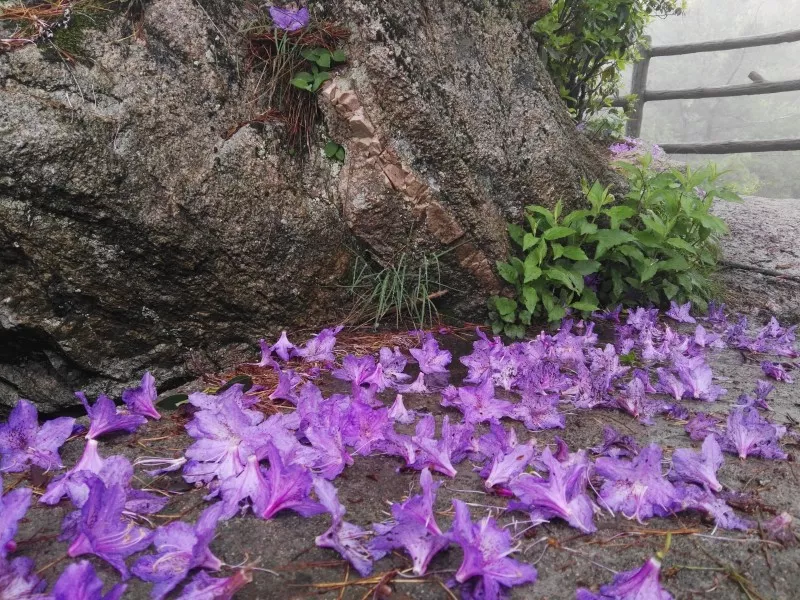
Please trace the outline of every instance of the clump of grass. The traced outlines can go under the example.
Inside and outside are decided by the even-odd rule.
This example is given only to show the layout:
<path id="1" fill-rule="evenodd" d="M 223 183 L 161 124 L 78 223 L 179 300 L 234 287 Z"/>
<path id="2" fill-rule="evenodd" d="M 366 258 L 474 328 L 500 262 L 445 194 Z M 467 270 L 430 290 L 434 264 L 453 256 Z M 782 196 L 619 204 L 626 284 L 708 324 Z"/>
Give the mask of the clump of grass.
<path id="1" fill-rule="evenodd" d="M 354 305 L 348 321 L 355 324 L 371 323 L 375 328 L 388 317 L 393 317 L 397 328 L 403 323 L 412 323 L 416 329 L 422 329 L 433 324 L 438 312 L 435 300 L 445 295 L 449 289 L 442 283 L 440 260 L 442 254 L 426 254 L 416 260 L 404 252 L 390 265 L 377 269 L 367 260 L 360 256 L 356 259 L 347 289 L 354 299 Z"/>
<path id="2" fill-rule="evenodd" d="M 303 145 L 310 150 L 313 145 L 312 136 L 320 115 L 316 95 L 296 87 L 290 83 L 297 74 L 311 69 L 312 63 L 302 54 L 305 50 L 324 49 L 333 52 L 350 36 L 349 30 L 332 22 L 312 17 L 308 26 L 294 31 L 287 31 L 275 28 L 268 15 L 261 11 L 252 25 L 243 31 L 248 41 L 248 57 L 246 68 L 259 73 L 255 102 L 255 122 L 269 120 L 286 123 L 289 147 L 298 151 Z"/>

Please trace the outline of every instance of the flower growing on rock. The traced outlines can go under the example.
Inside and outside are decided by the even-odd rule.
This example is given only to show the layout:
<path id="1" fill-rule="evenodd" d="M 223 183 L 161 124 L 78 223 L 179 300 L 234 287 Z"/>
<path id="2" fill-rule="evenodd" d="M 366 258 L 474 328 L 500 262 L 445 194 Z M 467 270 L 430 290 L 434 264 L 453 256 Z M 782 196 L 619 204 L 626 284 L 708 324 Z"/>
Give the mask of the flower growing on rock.
<path id="1" fill-rule="evenodd" d="M 116 584 L 107 594 L 103 595 L 103 583 L 97 575 L 93 567 L 89 561 L 82 561 L 78 563 L 70 564 L 63 572 L 54 586 L 52 593 L 52 600 L 119 600 L 127 588 L 127 584 Z"/>
<path id="2" fill-rule="evenodd" d="M 87 439 L 95 439 L 106 434 L 123 431 L 131 433 L 135 431 L 142 425 L 146 423 L 146 418 L 141 415 L 118 411 L 113 401 L 103 393 L 99 395 L 94 405 L 91 407 L 83 391 L 75 393 L 83 404 L 91 422 L 89 430 L 86 436 Z"/>
<path id="3" fill-rule="evenodd" d="M 13 552 L 16 548 L 14 537 L 17 531 L 18 523 L 26 514 L 31 502 L 32 492 L 31 488 L 23 488 L 12 490 L 8 493 L 3 495 L 2 479 L 0 479 L 0 561 L 4 560 L 9 552 Z"/>
<path id="4" fill-rule="evenodd" d="M 132 568 L 133 574 L 145 581 L 155 584 L 152 590 L 152 599 L 159 600 L 165 597 L 196 567 L 217 571 L 223 564 L 209 549 L 223 507 L 219 503 L 213 505 L 202 512 L 194 526 L 182 521 L 174 522 L 158 528 L 153 536 L 153 542 L 157 554 L 141 557 Z"/>
<path id="5" fill-rule="evenodd" d="M 47 470 L 63 467 L 58 451 L 71 434 L 75 422 L 74 418 L 62 417 L 47 421 L 39 428 L 38 421 L 38 413 L 36 407 L 29 401 L 20 399 L 11 412 L 7 422 L 0 425 L 0 472 L 23 472 L 29 463 Z"/>
<path id="6" fill-rule="evenodd" d="M 723 463 L 724 459 L 719 444 L 714 435 L 708 435 L 703 442 L 701 452 L 697 453 L 693 450 L 684 448 L 676 449 L 672 458 L 673 475 L 675 479 L 698 484 L 711 491 L 718 492 L 722 490 L 722 486 L 717 479 L 716 473 Z"/>
<path id="7" fill-rule="evenodd" d="M 424 575 L 433 556 L 450 544 L 450 540 L 442 532 L 436 523 L 433 508 L 439 484 L 434 484 L 430 471 L 426 468 L 421 472 L 420 483 L 423 495 L 413 496 L 401 504 L 392 504 L 393 521 L 375 525 L 375 530 L 379 534 L 370 544 L 373 554 L 384 553 L 399 547 L 404 548 L 412 558 L 414 575 Z"/>
<path id="8" fill-rule="evenodd" d="M 68 556 L 75 557 L 85 554 L 94 554 L 105 560 L 121 573 L 123 580 L 127 580 L 130 575 L 123 559 L 146 548 L 152 539 L 152 532 L 123 518 L 122 514 L 125 507 L 126 493 L 120 485 L 107 486 L 98 477 L 94 477 L 88 482 L 89 492 L 88 500 L 81 509 L 77 527 L 77 535 L 68 548 Z"/>
<path id="9" fill-rule="evenodd" d="M 132 414 L 147 416 L 158 421 L 161 417 L 154 405 L 157 398 L 157 392 L 154 377 L 147 371 L 142 378 L 140 386 L 123 391 L 122 400 Z"/>
<path id="10" fill-rule="evenodd" d="M 586 589 L 582 588 L 577 590 L 576 600 L 673 600 L 673 596 L 661 587 L 660 580 L 661 562 L 653 556 L 641 568 L 623 572 L 614 576 L 612 583 L 601 586 L 599 595 Z"/>
<path id="11" fill-rule="evenodd" d="M 476 524 L 471 521 L 469 509 L 462 501 L 454 499 L 455 517 L 451 531 L 447 533 L 453 543 L 459 544 L 463 551 L 463 560 L 455 576 L 456 581 L 462 585 L 462 597 L 492 599 L 501 597 L 501 589 L 534 582 L 538 576 L 535 567 L 516 561 L 508 556 L 516 550 L 512 545 L 511 534 L 506 530 L 498 527 L 496 521 L 490 517 L 486 517 Z"/>
<path id="12" fill-rule="evenodd" d="M 320 502 L 332 516 L 332 523 L 328 530 L 315 539 L 316 545 L 323 548 L 330 548 L 335 550 L 353 565 L 353 566 L 361 575 L 366 577 L 372 571 L 373 555 L 362 540 L 370 534 L 354 524 L 344 521 L 345 508 L 338 500 L 336 487 L 324 479 L 316 479 L 313 485 Z"/>

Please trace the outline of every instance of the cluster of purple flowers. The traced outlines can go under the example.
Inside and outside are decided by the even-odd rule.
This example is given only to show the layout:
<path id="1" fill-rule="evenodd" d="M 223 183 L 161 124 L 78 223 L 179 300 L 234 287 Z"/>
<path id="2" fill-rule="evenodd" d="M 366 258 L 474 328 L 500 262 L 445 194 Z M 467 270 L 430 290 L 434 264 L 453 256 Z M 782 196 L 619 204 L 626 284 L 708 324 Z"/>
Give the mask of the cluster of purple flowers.
<path id="1" fill-rule="evenodd" d="M 693 510 L 709 515 L 719 528 L 748 529 L 753 524 L 737 516 L 726 501 L 732 493 L 716 478 L 726 453 L 772 459 L 787 458 L 778 442 L 787 431 L 763 416 L 773 384 L 760 380 L 753 395 L 742 395 L 726 421 L 700 412 L 690 418 L 689 406 L 710 405 L 727 392 L 716 383 L 707 358 L 709 350 L 729 346 L 755 353 L 796 358 L 794 328 L 784 328 L 774 321 L 750 338 L 744 321 L 729 324 L 721 307 L 714 307 L 700 325 L 688 306 L 673 305 L 665 316 L 694 331 L 683 334 L 660 321 L 656 309 L 629 310 L 623 323 L 621 309 L 594 316 L 614 327 L 614 343 L 601 344 L 593 322 L 565 320 L 555 333 L 508 345 L 479 331 L 471 353 L 459 359 L 468 371 L 461 386 L 449 385 L 451 355 L 428 333 L 408 356 L 396 348 L 382 348 L 377 356 L 345 356 L 338 362 L 334 351 L 339 328 L 323 330 L 299 348 L 283 333 L 273 346 L 261 340 L 261 367 L 275 369 L 279 384 L 269 397 L 293 405 L 296 410 L 267 417 L 254 407 L 260 398 L 238 383 L 216 394 L 194 393 L 188 397 L 194 415 L 185 428 L 194 442 L 178 459 L 143 458 L 137 463 L 160 467 L 153 474 L 181 470 L 185 481 L 205 489 L 210 504 L 194 525 L 177 521 L 151 531 L 142 516 L 161 511 L 168 499 L 132 487 L 133 467 L 123 456 L 101 457 L 98 438 L 112 433 L 134 431 L 150 418 L 157 419 L 155 381 L 146 373 L 140 386 L 123 394 L 124 409 L 102 394 L 93 406 L 79 393 L 90 419 L 83 456 L 74 467 L 51 482 L 39 502 L 53 505 L 67 497 L 76 509 L 64 519 L 61 539 L 69 542 L 68 556 L 97 555 L 118 570 L 124 582 L 132 574 L 153 584 L 152 598 L 162 599 L 183 583 L 193 569 L 198 572 L 180 597 L 228 597 L 252 578 L 248 568 L 220 580 L 208 575 L 224 565 L 209 549 L 218 522 L 249 511 L 264 520 L 288 510 L 304 517 L 329 513 L 331 526 L 315 539 L 318 546 L 335 550 L 366 577 L 376 561 L 397 548 L 409 553 L 415 575 L 424 576 L 434 555 L 454 544 L 461 547 L 464 559 L 453 580 L 464 598 L 500 598 L 507 588 L 536 581 L 536 569 L 510 557 L 515 548 L 511 534 L 489 517 L 473 522 L 466 504 L 453 500 L 455 519 L 447 532 L 439 528 L 434 510 L 438 485 L 432 472 L 454 478 L 457 466 L 468 460 L 483 478 L 486 491 L 510 498 L 508 510 L 528 513 L 532 525 L 559 519 L 586 534 L 596 530 L 595 517 L 604 509 L 638 521 Z M 602 443 L 592 449 L 572 451 L 557 437 L 555 447 L 538 448 L 534 439 L 522 443 L 504 421 L 519 421 L 529 431 L 565 428 L 565 413 L 591 409 L 622 410 L 647 425 L 657 413 L 684 420 L 691 439 L 702 441 L 701 449 L 679 448 L 666 461 L 658 444 L 643 446 L 607 426 Z M 391 519 L 366 529 L 344 520 L 346 511 L 332 482 L 360 455 L 394 456 L 404 467 L 420 471 L 420 493 L 391 506 Z M 0 464 L 4 471 L 24 471 L 30 463 L 46 469 L 63 468 L 57 450 L 77 429 L 73 419 L 56 419 L 39 426 L 35 407 L 22 399 L 0 430 Z M 0 499 L 0 579 L 31 590 L 44 589 L 27 558 L 8 559 L 18 523 L 31 503 L 31 490 L 21 488 Z M 639 569 L 620 574 L 597 595 L 580 589 L 577 598 L 671 598 L 659 585 L 660 562 L 653 557 Z M 126 586 L 122 583 L 102 597 L 102 587 L 86 561 L 69 566 L 52 592 L 78 581 L 93 591 L 87 598 L 118 598 Z M 454 410 L 440 419 L 406 409 L 404 397 L 435 391 L 441 392 L 441 405 Z M 349 392 L 325 396 L 313 379 L 326 373 L 345 384 Z M 789 373 L 778 362 L 763 371 L 778 381 L 790 381 Z M 152 546 L 154 553 L 141 555 L 129 569 L 125 559 Z M 417 376 L 406 372 L 409 363 L 416 363 Z M 475 430 L 485 422 L 489 431 L 480 435 Z M 775 521 L 774 528 L 782 532 L 788 525 Z M 387 408 L 380 395 L 395 399 Z"/>

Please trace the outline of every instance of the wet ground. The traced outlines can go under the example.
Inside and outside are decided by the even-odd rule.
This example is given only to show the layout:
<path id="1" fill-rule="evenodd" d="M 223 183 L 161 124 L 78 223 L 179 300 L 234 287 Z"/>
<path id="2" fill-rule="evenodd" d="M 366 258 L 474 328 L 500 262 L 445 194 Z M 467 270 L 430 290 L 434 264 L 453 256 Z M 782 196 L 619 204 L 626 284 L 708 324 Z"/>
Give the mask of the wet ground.
<path id="1" fill-rule="evenodd" d="M 484 493 L 481 479 L 465 461 L 454 479 L 434 475 L 443 482 L 436 505 L 439 525 L 444 531 L 451 522 L 451 497 L 471 503 L 473 521 L 490 512 L 519 535 L 520 559 L 535 565 L 540 575 L 537 584 L 514 589 L 511 598 L 574 599 L 577 586 L 592 587 L 610 581 L 614 572 L 636 568 L 664 546 L 667 532 L 672 532 L 672 544 L 664 562 L 663 583 L 676 599 L 791 599 L 800 597 L 800 549 L 765 540 L 757 530 L 746 534 L 714 529 L 713 524 L 697 514 L 685 513 L 666 519 L 654 519 L 641 524 L 604 512 L 595 518 L 600 531 L 587 536 L 559 522 L 525 530 L 525 513 L 502 513 L 508 500 Z M 228 564 L 255 563 L 274 572 L 256 571 L 253 583 L 236 596 L 241 599 L 280 600 L 305 598 L 364 599 L 373 597 L 383 577 L 392 594 L 374 597 L 421 600 L 459 597 L 443 586 L 459 566 L 462 552 L 456 546 L 438 555 L 430 565 L 430 575 L 422 580 L 395 574 L 411 565 L 400 553 L 379 561 L 368 583 L 358 583 L 359 577 L 334 551 L 315 547 L 314 538 L 328 528 L 328 514 L 305 519 L 288 511 L 269 522 L 250 515 L 221 523 L 211 549 Z M 718 479 L 731 489 L 749 493 L 749 501 L 736 507 L 738 514 L 760 522 L 784 511 L 800 518 L 800 470 L 793 460 L 800 448 L 784 444 L 790 461 L 766 461 L 752 457 L 743 462 L 728 454 Z M 347 510 L 347 520 L 365 528 L 388 517 L 388 503 L 399 501 L 418 489 L 419 473 L 400 469 L 401 461 L 394 457 L 359 457 L 334 483 Z M 623 433 L 634 435 L 640 443 L 658 442 L 668 455 L 676 447 L 699 446 L 685 434 L 682 422 L 656 417 L 654 426 L 644 426 L 622 412 L 597 410 L 568 413 L 566 429 L 531 434 L 521 424 L 508 421 L 506 425 L 516 427 L 520 442 L 535 436 L 541 448 L 559 434 L 573 450 L 599 444 L 604 425 L 611 425 Z M 65 501 L 56 508 L 32 508 L 19 529 L 19 553 L 36 559 L 37 568 L 52 582 L 68 563 L 65 544 L 56 540 L 62 518 L 73 508 Z M 188 417 L 182 408 L 165 414 L 161 422 L 150 422 L 136 434 L 102 441 L 101 455 L 123 454 L 131 459 L 144 455 L 178 457 L 191 442 L 182 428 Z M 729 393 L 715 404 L 690 403 L 689 409 L 725 415 L 740 393 L 749 392 L 761 374 L 759 364 L 731 349 L 712 353 L 712 367 Z M 179 519 L 193 521 L 205 505 L 202 491 L 190 488 L 177 473 L 153 479 L 137 468 L 139 486 L 175 493 L 166 508 L 152 519 L 156 525 Z M 771 398 L 771 420 L 788 425 L 800 420 L 800 386 L 779 383 Z M 438 415 L 460 413 L 439 407 L 439 395 L 406 395 L 407 408 Z M 149 597 L 150 586 L 132 577 L 125 598 L 137 600 Z M 68 442 L 62 452 L 65 464 L 72 466 L 83 450 L 82 438 Z M 444 340 L 457 356 L 470 352 L 470 344 L 460 338 Z M 115 572 L 100 559 L 90 559 L 103 578 L 116 579 Z M 451 381 L 458 383 L 465 371 L 454 359 Z M 336 380 L 323 383 L 324 392 L 344 391 Z"/>

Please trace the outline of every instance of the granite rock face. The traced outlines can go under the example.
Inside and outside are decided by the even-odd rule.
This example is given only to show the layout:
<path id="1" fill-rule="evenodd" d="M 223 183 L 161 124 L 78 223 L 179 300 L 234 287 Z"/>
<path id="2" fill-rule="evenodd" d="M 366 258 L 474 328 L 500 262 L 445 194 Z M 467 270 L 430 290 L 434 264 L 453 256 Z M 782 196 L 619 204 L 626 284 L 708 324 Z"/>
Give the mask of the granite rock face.
<path id="1" fill-rule="evenodd" d="M 118 392 L 149 368 L 166 387 L 219 366 L 259 338 L 285 327 L 314 326 L 337 320 L 349 301 L 339 285 L 358 251 L 385 265 L 401 253 L 441 253 L 444 283 L 455 289 L 443 300 L 454 314 L 481 318 L 486 296 L 499 288 L 492 264 L 507 251 L 505 221 L 520 218 L 524 204 L 578 199 L 581 177 L 605 177 L 605 163 L 575 130 L 541 64 L 517 4 L 487 0 L 443 0 L 434 7 L 410 0 L 339 0 L 317 7 L 351 29 L 347 63 L 318 95 L 324 126 L 318 133 L 319 147 L 306 155 L 290 155 L 280 123 L 231 128 L 252 118 L 258 75 L 247 70 L 242 29 L 252 16 L 226 0 L 153 0 L 146 3 L 140 36 L 131 36 L 125 16 L 113 17 L 104 29 L 85 31 L 84 57 L 70 68 L 32 46 L 0 55 L 0 389 L 0 406 L 28 396 L 47 412 L 74 405 L 73 390 Z M 325 158 L 321 148 L 329 137 L 348 150 L 343 167 Z"/>

